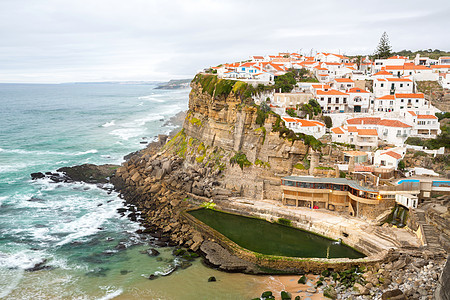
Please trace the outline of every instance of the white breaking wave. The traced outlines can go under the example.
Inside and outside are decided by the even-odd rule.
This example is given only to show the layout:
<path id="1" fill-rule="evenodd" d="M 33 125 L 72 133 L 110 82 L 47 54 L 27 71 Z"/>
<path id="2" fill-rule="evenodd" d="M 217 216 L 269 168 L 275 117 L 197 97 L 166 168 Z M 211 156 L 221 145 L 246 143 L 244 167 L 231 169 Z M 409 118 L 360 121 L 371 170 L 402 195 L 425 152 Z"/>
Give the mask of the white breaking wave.
<path id="1" fill-rule="evenodd" d="M 69 153 L 65 152 L 45 151 L 31 151 L 20 149 L 6 149 L 0 148 L 0 152 L 10 153 L 21 154 L 25 154 L 30 155 L 28 154 L 41 155 L 52 155 L 73 156 L 77 156 L 92 153 L 96 153 L 99 151 L 95 149 L 88 150 L 83 152 Z"/>
<path id="2" fill-rule="evenodd" d="M 106 300 L 115 299 L 113 298 L 117 297 L 123 293 L 123 290 L 121 289 L 117 289 L 119 290 L 116 290 L 112 292 L 110 292 L 106 295 L 102 297 L 97 299 L 98 300 Z"/>
<path id="3" fill-rule="evenodd" d="M 87 154 L 91 154 L 96 153 L 99 151 L 95 149 L 90 149 L 92 150 L 88 150 L 83 152 L 78 152 L 73 155 L 78 156 Z"/>
<path id="4" fill-rule="evenodd" d="M 108 122 L 102 125 L 102 127 L 110 127 L 115 125 L 115 120 L 110 121 L 112 122 Z"/>
<path id="5" fill-rule="evenodd" d="M 3 270 L 5 271 L 0 270 L 0 274 L 3 276 L 0 276 L 0 299 L 1 299 L 9 295 L 18 285 L 23 277 L 24 270 Z M 0 256 L 1 258 L 1 253 Z M 7 273 L 5 274 L 2 273 Z"/>
<path id="6" fill-rule="evenodd" d="M 145 100 L 153 102 L 162 103 L 166 101 L 163 99 L 159 99 L 157 98 L 153 95 L 149 95 L 147 96 L 142 96 L 137 98 L 140 100 Z"/>

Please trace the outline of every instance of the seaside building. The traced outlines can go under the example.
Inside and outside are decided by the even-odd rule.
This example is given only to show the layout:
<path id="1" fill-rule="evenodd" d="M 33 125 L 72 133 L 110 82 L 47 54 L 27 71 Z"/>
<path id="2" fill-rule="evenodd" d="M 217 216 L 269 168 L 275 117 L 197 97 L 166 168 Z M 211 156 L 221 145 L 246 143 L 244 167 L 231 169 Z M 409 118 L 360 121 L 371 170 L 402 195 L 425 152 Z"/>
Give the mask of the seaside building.
<path id="1" fill-rule="evenodd" d="M 336 211 L 345 212 L 353 216 L 373 218 L 383 211 L 394 205 L 395 201 L 395 196 L 388 195 L 384 196 L 374 189 L 362 186 L 355 181 L 342 178 L 322 178 L 314 177 L 286 176 L 281 179 L 281 183 L 283 191 L 282 198 L 283 205 L 290 205 L 299 207 L 320 208 Z"/>
<path id="2" fill-rule="evenodd" d="M 307 120 L 298 118 L 288 117 L 282 117 L 282 119 L 285 123 L 286 127 L 292 130 L 296 133 L 303 133 L 307 135 L 311 135 L 318 139 L 322 137 L 325 133 L 325 124 L 321 122 L 314 120 Z"/>

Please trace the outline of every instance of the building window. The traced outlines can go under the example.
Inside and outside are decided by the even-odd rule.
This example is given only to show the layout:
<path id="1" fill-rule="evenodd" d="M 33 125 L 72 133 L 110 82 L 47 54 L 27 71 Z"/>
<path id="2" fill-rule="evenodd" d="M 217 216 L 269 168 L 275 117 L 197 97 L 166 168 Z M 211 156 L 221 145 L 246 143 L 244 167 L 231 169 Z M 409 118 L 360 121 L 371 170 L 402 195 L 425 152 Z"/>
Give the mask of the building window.
<path id="1" fill-rule="evenodd" d="M 346 98 L 343 98 L 343 102 L 344 104 L 347 103 Z"/>
<path id="2" fill-rule="evenodd" d="M 400 87 L 403 87 L 403 83 L 400 83 Z"/>
<path id="3" fill-rule="evenodd" d="M 328 98 L 328 103 L 331 103 L 331 97 Z"/>
<path id="4" fill-rule="evenodd" d="M 381 83 L 380 87 L 384 87 L 384 85 L 385 84 Z"/>
<path id="5" fill-rule="evenodd" d="M 339 107 L 335 107 L 335 110 L 339 110 Z"/>
<path id="6" fill-rule="evenodd" d="M 339 98 L 336 98 L 336 104 L 340 103 L 339 102 Z"/>
<path id="7" fill-rule="evenodd" d="M 404 99 L 401 99 L 401 103 L 404 103 Z"/>

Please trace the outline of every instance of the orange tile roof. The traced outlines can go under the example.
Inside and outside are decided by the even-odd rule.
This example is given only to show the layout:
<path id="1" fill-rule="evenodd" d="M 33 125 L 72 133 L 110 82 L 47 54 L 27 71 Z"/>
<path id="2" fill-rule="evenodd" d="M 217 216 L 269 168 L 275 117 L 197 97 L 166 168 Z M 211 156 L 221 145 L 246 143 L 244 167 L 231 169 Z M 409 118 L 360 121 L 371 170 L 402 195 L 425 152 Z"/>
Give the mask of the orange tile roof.
<path id="1" fill-rule="evenodd" d="M 388 151 L 384 153 L 381 154 L 384 155 L 388 155 L 396 159 L 401 159 L 402 156 L 399 154 L 393 151 Z"/>
<path id="2" fill-rule="evenodd" d="M 354 83 L 354 81 L 348 78 L 336 78 L 335 81 L 338 82 L 345 82 Z"/>
<path id="3" fill-rule="evenodd" d="M 384 95 L 386 96 L 379 97 L 376 99 L 385 100 L 393 100 L 395 99 L 395 95 Z"/>
<path id="4" fill-rule="evenodd" d="M 262 56 L 253 56 L 253 59 L 264 59 L 264 57 Z"/>
<path id="5" fill-rule="evenodd" d="M 438 119 L 436 116 L 432 115 L 418 115 L 417 118 L 420 119 Z"/>
<path id="6" fill-rule="evenodd" d="M 377 130 L 375 129 L 358 129 L 357 131 L 359 136 L 360 135 L 364 135 L 377 136 L 378 134 Z"/>
<path id="7" fill-rule="evenodd" d="M 386 78 L 387 81 L 391 81 L 402 82 L 411 82 L 411 80 L 406 78 Z"/>
<path id="8" fill-rule="evenodd" d="M 450 68 L 450 65 L 431 65 L 431 68 Z"/>
<path id="9" fill-rule="evenodd" d="M 286 117 L 282 117 L 283 120 L 287 122 L 295 122 L 297 121 L 293 118 Z"/>
<path id="10" fill-rule="evenodd" d="M 379 125 L 390 127 L 391 127 L 409 128 L 413 126 L 411 126 L 397 120 L 393 120 L 383 119 L 378 122 L 378 126 Z"/>
<path id="11" fill-rule="evenodd" d="M 396 95 L 395 93 L 395 98 L 424 98 L 424 94 L 422 93 L 397 93 Z"/>
<path id="12" fill-rule="evenodd" d="M 372 76 L 383 75 L 392 75 L 392 74 L 384 70 L 380 71 L 372 75 Z"/>
<path id="13" fill-rule="evenodd" d="M 396 56 L 389 57 L 388 59 L 407 59 L 407 57 L 401 56 L 396 55 Z"/>
<path id="14" fill-rule="evenodd" d="M 417 114 L 413 111 L 408 111 L 408 113 L 409 113 L 413 116 L 417 116 Z"/>
<path id="15" fill-rule="evenodd" d="M 318 90 L 317 93 L 317 95 L 337 95 L 342 96 L 340 95 L 347 96 L 348 96 L 348 94 L 335 90 L 324 91 Z"/>
<path id="16" fill-rule="evenodd" d="M 369 92 L 363 89 L 359 88 L 358 88 L 354 87 L 356 88 L 352 88 L 348 90 L 347 89 L 347 93 L 369 93 Z"/>
<path id="17" fill-rule="evenodd" d="M 342 127 L 334 127 L 336 128 L 332 128 L 331 131 L 336 134 L 342 134 L 345 132 L 340 128 Z"/>
<path id="18" fill-rule="evenodd" d="M 322 88 L 325 89 L 330 89 L 331 87 L 329 85 L 325 84 L 313 84 L 312 87 L 316 89 Z"/>
<path id="19" fill-rule="evenodd" d="M 359 124 L 365 124 L 376 125 L 382 119 L 378 117 L 362 117 L 358 118 L 354 118 L 346 120 L 347 124 L 352 124 L 354 125 Z"/>
<path id="20" fill-rule="evenodd" d="M 367 156 L 367 153 L 362 151 L 353 150 L 351 151 L 344 151 L 344 153 L 350 156 Z"/>
<path id="21" fill-rule="evenodd" d="M 306 120 L 300 119 L 295 121 L 298 123 L 301 123 L 299 124 L 303 127 L 320 126 L 326 126 L 322 123 L 317 121 L 311 120 Z"/>
<path id="22" fill-rule="evenodd" d="M 242 64 L 238 67 L 251 67 L 255 65 L 255 63 L 253 62 L 247 62 Z"/>
<path id="23" fill-rule="evenodd" d="M 358 132 L 358 130 L 356 126 L 348 126 L 347 129 L 348 132 Z"/>
<path id="24" fill-rule="evenodd" d="M 379 78 L 375 80 L 379 81 L 386 81 L 386 79 L 385 79 L 384 79 Z"/>
<path id="25" fill-rule="evenodd" d="M 439 59 L 450 59 L 450 57 L 439 57 Z"/>

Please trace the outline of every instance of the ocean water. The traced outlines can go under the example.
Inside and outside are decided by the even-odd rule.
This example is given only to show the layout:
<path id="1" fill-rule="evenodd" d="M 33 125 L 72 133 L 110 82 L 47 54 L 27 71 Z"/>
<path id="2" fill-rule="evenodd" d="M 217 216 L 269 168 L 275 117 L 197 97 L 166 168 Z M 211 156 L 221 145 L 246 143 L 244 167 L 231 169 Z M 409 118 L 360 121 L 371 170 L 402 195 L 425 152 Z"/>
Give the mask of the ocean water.
<path id="1" fill-rule="evenodd" d="M 161 272 L 175 263 L 170 248 L 161 248 L 159 259 L 139 252 L 150 248 L 146 238 L 135 233 L 139 225 L 118 214 L 117 208 L 123 207 L 123 202 L 116 193 L 103 190 L 92 184 L 76 183 L 52 183 L 45 179 L 32 181 L 29 174 L 33 172 L 54 171 L 60 167 L 89 163 L 101 164 L 122 162 L 124 155 L 144 147 L 141 141 L 151 141 L 158 133 L 168 133 L 173 127 L 164 125 L 168 118 L 187 108 L 189 90 L 155 90 L 153 84 L 66 84 L 50 85 L 28 84 L 0 84 L 0 299 L 247 299 L 255 297 L 255 291 L 267 285 L 267 278 L 237 274 L 226 274 L 206 267 L 197 259 L 190 268 L 175 271 L 172 275 L 151 280 L 147 279 L 149 275 Z M 33 272 L 25 270 L 43 261 L 49 268 Z M 218 282 L 207 283 L 208 276 L 217 276 Z M 127 244 L 125 250 L 115 249 L 119 243 Z"/>

